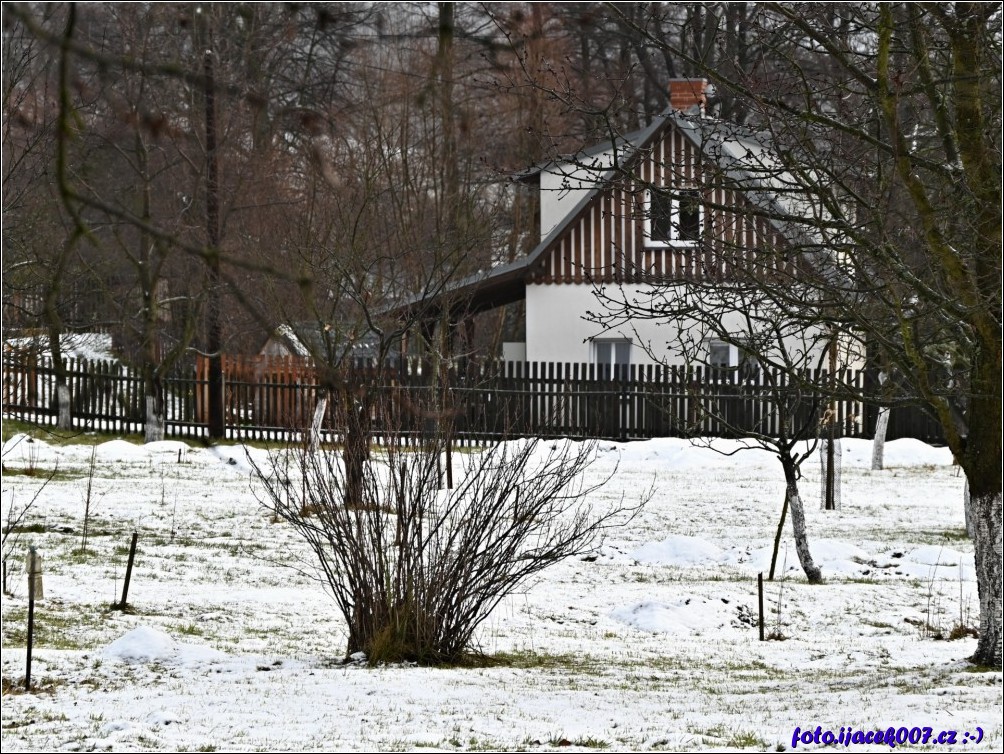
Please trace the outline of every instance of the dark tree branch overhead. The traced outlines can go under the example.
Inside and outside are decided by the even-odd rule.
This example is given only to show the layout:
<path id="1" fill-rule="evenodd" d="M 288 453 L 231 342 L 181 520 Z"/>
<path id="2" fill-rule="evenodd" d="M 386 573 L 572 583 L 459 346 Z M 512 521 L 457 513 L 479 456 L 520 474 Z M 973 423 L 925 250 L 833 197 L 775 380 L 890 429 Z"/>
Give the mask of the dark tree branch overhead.
<path id="1" fill-rule="evenodd" d="M 759 5 L 748 26 L 763 54 L 763 65 L 755 78 L 726 74 L 720 66 L 710 65 L 675 33 L 656 37 L 616 5 L 608 6 L 621 22 L 646 36 L 647 44 L 683 61 L 750 106 L 753 122 L 766 133 L 793 185 L 826 210 L 824 222 L 818 217 L 786 218 L 830 244 L 853 272 L 845 285 L 824 277 L 814 286 L 813 295 L 828 319 L 859 330 L 872 351 L 897 368 L 904 381 L 938 420 L 973 489 L 979 489 L 976 563 L 981 599 L 981 633 L 975 661 L 992 667 L 1001 665 L 1001 304 L 1001 10 L 999 3 L 867 4 L 770 4 Z M 774 301 L 785 313 L 793 313 L 795 302 L 775 285 Z M 758 275 L 753 284 L 770 290 L 770 281 Z"/>

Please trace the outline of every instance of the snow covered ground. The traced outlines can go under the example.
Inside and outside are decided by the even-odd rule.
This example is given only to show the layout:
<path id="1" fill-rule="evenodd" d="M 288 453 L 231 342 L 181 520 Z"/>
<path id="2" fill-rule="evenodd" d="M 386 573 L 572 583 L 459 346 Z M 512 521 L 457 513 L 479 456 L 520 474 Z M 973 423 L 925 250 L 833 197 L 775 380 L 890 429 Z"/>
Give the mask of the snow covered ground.
<path id="1" fill-rule="evenodd" d="M 821 587 L 806 584 L 788 537 L 781 552 L 784 580 L 767 584 L 767 629 L 784 640 L 758 642 L 756 573 L 767 568 L 784 490 L 779 463 L 766 452 L 747 451 L 728 457 L 674 439 L 602 446 L 589 478 L 602 478 L 619 462 L 613 481 L 595 495 L 598 504 L 656 486 L 654 498 L 629 527 L 613 531 L 594 556 L 565 562 L 502 604 L 478 633 L 482 650 L 507 659 L 498 667 L 463 669 L 343 665 L 345 627 L 309 568 L 310 556 L 288 527 L 272 522 L 249 489 L 249 467 L 242 447 L 192 448 L 172 440 L 140 447 L 124 441 L 97 441 L 87 551 L 80 552 L 91 445 L 12 440 L 4 446 L 3 507 L 23 506 L 41 484 L 41 470 L 59 469 L 26 518 L 18 553 L 34 543 L 44 558 L 44 599 L 38 603 L 33 675 L 37 691 L 25 695 L 16 688 L 24 673 L 27 605 L 24 570 L 13 573 L 3 603 L 3 751 L 15 750 L 584 749 L 792 749 L 794 730 L 932 729 L 931 743 L 903 748 L 1001 750 L 1002 673 L 976 671 L 964 661 L 975 649 L 975 639 L 941 640 L 957 624 L 979 623 L 971 544 L 963 533 L 962 484 L 948 452 L 905 439 L 887 444 L 885 472 L 869 472 L 870 443 L 845 440 L 841 511 L 819 511 L 819 461 L 808 462 L 803 487 L 813 552 L 827 579 Z M 109 610 L 121 590 L 129 536 L 139 531 L 139 552 L 129 594 L 132 615 Z M 932 744 L 942 730 L 957 732 L 957 746 Z M 890 750 L 886 745 L 851 744 L 849 750 Z M 825 747 L 797 741 L 797 750 Z"/>

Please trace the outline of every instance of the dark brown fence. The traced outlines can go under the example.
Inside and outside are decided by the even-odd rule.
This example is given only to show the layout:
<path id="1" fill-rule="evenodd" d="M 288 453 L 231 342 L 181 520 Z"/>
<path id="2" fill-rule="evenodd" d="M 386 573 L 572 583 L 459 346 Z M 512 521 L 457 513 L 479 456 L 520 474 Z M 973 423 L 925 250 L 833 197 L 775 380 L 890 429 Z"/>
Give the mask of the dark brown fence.
<path id="1" fill-rule="evenodd" d="M 420 438 L 428 432 L 447 430 L 461 445 L 520 435 L 589 437 L 620 440 L 673 436 L 740 436 L 755 432 L 777 436 L 782 415 L 777 397 L 789 400 L 788 425 L 814 427 L 831 420 L 838 436 L 872 437 L 876 410 L 853 400 L 824 400 L 815 386 L 829 384 L 826 372 L 808 372 L 795 379 L 780 373 L 742 374 L 738 371 L 641 365 L 609 370 L 592 364 L 472 362 L 436 371 L 431 364 L 409 361 L 380 369 L 359 364 L 319 380 L 317 371 L 304 359 L 269 357 L 223 358 L 227 433 L 234 438 L 278 440 L 302 436 L 321 397 L 329 398 L 321 431 L 334 440 L 344 433 L 344 410 L 354 406 L 367 413 L 366 424 L 374 438 Z M 142 379 L 119 363 L 69 360 L 66 365 L 75 422 L 90 429 L 118 432 L 142 432 L 144 404 Z M 45 361 L 5 353 L 3 365 L 3 409 L 6 416 L 39 422 L 55 422 L 55 372 Z M 168 435 L 198 437 L 207 435 L 208 384 L 207 365 L 202 359 L 195 368 L 176 372 L 164 379 Z M 888 438 L 911 437 L 935 443 L 944 441 L 938 423 L 914 406 L 894 408 Z M 842 373 L 840 379 L 861 387 L 863 373 Z"/>

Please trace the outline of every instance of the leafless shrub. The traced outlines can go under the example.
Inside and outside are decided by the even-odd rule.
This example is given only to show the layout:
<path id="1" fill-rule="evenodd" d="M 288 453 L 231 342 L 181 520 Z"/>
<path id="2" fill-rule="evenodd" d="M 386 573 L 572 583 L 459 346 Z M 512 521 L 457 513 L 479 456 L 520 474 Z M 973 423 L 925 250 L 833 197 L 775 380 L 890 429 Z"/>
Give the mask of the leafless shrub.
<path id="1" fill-rule="evenodd" d="M 478 452 L 454 455 L 462 469 L 453 489 L 441 489 L 439 468 L 447 444 L 437 436 L 416 449 L 393 446 L 368 454 L 362 466 L 362 480 L 348 479 L 340 452 L 290 447 L 267 468 L 255 468 L 261 502 L 276 519 L 289 523 L 309 543 L 322 575 L 348 625 L 347 655 L 365 651 L 370 663 L 404 661 L 433 664 L 462 662 L 471 656 L 474 632 L 503 598 L 549 565 L 591 549 L 605 530 L 625 521 L 639 507 L 620 503 L 598 510 L 586 500 L 606 481 L 588 486 L 582 474 L 595 458 L 595 444 L 528 439 L 498 443 Z"/>

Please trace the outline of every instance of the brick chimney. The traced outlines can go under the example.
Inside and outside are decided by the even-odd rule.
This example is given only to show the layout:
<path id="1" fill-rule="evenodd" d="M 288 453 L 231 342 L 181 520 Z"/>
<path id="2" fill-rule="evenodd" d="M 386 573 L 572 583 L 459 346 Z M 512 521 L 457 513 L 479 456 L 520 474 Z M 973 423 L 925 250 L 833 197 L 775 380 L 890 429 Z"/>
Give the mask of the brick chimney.
<path id="1" fill-rule="evenodd" d="M 677 78 L 669 80 L 669 95 L 671 109 L 686 112 L 697 106 L 699 114 L 704 114 L 707 99 L 707 92 L 708 82 L 704 78 L 694 79 Z"/>

